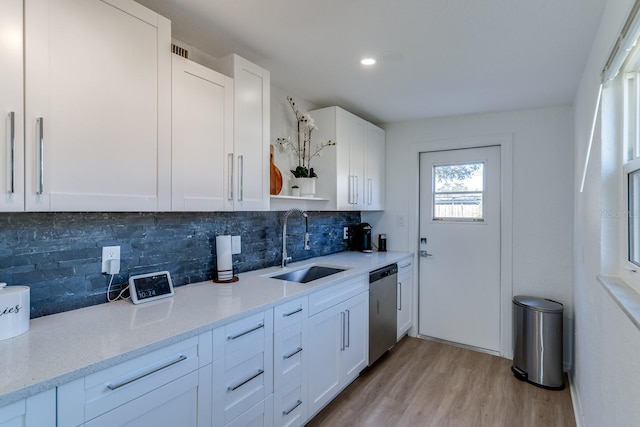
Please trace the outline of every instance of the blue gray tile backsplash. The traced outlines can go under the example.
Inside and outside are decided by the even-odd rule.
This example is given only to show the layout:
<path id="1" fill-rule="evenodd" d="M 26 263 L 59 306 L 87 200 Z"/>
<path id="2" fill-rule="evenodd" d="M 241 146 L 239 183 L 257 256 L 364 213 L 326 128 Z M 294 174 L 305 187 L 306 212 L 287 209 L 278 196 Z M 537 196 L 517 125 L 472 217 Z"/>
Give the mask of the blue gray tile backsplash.
<path id="1" fill-rule="evenodd" d="M 0 214 L 0 280 L 12 285 L 26 285 L 31 287 L 31 317 L 33 318 L 106 302 L 106 291 L 110 276 L 101 273 L 102 246 L 121 246 L 121 269 L 112 282 L 116 290 L 128 281 L 128 276 L 164 270 L 170 271 L 175 287 L 211 279 L 216 268 L 215 236 L 220 234 L 239 235 L 242 240 L 242 254 L 233 255 L 234 266 L 241 272 L 279 265 L 281 260 L 281 212 L 213 212 L 209 213 L 10 213 Z M 343 251 L 347 247 L 342 237 L 344 226 L 360 223 L 360 212 L 309 212 L 310 251 L 303 250 L 304 219 L 299 216 L 291 216 L 288 221 L 287 253 L 296 261 Z"/>

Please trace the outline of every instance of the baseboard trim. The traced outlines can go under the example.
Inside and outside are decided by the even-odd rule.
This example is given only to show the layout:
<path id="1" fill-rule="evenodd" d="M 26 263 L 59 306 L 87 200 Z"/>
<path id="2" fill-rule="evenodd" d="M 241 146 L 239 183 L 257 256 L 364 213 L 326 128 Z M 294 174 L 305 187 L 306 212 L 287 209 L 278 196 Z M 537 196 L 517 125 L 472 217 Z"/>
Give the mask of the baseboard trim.
<path id="1" fill-rule="evenodd" d="M 579 392 L 575 386 L 575 382 L 571 373 L 569 373 L 568 378 L 570 388 L 570 392 L 576 425 L 576 427 L 584 427 L 585 425 L 583 417 L 582 405 Z"/>

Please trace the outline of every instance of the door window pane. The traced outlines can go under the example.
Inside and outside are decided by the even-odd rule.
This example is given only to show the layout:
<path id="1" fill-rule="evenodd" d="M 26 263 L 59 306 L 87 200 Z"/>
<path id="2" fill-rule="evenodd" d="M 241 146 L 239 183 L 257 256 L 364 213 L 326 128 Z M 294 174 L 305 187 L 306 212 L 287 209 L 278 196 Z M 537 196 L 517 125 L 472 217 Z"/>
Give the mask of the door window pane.
<path id="1" fill-rule="evenodd" d="M 474 221 L 480 222 L 484 220 L 483 202 L 484 196 L 484 162 L 442 165 L 435 165 L 433 169 L 433 220 Z"/>

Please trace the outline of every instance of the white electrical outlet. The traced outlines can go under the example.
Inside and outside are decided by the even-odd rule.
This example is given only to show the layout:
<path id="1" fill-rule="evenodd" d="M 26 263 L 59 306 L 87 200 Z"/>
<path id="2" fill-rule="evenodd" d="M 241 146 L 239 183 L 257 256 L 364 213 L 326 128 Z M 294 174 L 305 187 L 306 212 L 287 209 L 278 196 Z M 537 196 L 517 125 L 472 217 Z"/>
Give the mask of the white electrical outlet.
<path id="1" fill-rule="evenodd" d="M 114 260 L 120 260 L 120 246 L 108 246 L 102 248 L 102 272 L 106 274 L 109 270 L 109 261 Z"/>
<path id="2" fill-rule="evenodd" d="M 231 243 L 231 250 L 232 254 L 240 254 L 241 252 L 241 236 L 232 236 Z"/>
<path id="3" fill-rule="evenodd" d="M 344 227 L 343 230 L 343 240 L 348 240 L 348 227 Z"/>

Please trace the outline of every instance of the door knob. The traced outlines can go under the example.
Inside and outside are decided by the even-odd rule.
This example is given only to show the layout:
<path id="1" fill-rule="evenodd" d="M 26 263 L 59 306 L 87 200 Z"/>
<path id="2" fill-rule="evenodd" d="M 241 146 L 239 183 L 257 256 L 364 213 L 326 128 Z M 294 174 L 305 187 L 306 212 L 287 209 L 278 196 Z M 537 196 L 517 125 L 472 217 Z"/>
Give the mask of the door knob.
<path id="1" fill-rule="evenodd" d="M 431 254 L 424 250 L 421 250 L 420 252 L 420 256 L 425 258 L 431 256 L 433 256 L 433 254 Z"/>

